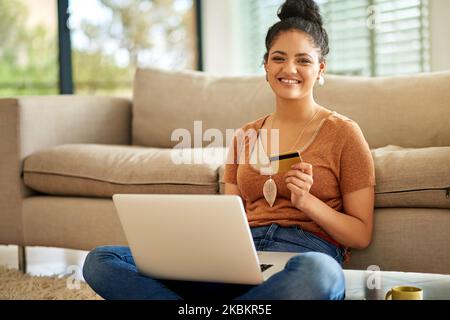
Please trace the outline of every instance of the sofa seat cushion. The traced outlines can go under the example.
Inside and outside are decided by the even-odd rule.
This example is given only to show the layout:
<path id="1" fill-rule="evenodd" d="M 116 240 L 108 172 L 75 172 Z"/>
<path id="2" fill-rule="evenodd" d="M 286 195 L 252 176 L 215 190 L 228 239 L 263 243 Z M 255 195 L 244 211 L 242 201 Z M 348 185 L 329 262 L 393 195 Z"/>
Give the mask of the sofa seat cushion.
<path id="1" fill-rule="evenodd" d="M 408 148 L 404 148 L 397 146 L 390 145 L 385 147 L 371 150 L 374 160 L 376 175 L 376 207 L 419 207 L 442 208 L 450 208 L 450 200 L 449 196 L 450 188 L 450 147 Z"/>
<path id="2" fill-rule="evenodd" d="M 27 157 L 24 162 L 24 181 L 25 185 L 39 192 L 54 195 L 65 195 L 95 197 L 110 197 L 116 193 L 137 193 L 214 194 L 218 192 L 218 168 L 222 162 L 220 158 L 212 160 L 198 157 L 200 149 L 185 149 L 184 158 L 174 156 L 175 152 L 180 152 L 182 150 L 149 148 L 144 147 L 85 144 L 70 144 L 50 148 L 33 154 Z M 227 151 L 219 147 L 215 155 L 222 155 Z"/>
<path id="3" fill-rule="evenodd" d="M 440 147 L 413 149 L 403 148 L 396 146 L 389 146 L 371 150 L 374 160 L 376 175 L 376 191 L 375 206 L 379 208 L 387 207 L 409 207 L 450 208 L 450 198 L 448 197 L 450 192 L 450 147 Z M 220 193 L 224 193 L 224 184 L 223 180 L 224 166 L 219 169 L 219 181 Z"/>

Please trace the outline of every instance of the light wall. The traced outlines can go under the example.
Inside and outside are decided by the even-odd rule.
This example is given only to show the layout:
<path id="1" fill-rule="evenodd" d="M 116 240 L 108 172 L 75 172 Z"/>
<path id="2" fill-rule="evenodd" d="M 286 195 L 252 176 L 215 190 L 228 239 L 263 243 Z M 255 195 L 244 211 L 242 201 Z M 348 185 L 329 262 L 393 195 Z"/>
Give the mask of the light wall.
<path id="1" fill-rule="evenodd" d="M 431 71 L 437 71 L 450 70 L 450 0 L 430 0 L 430 37 Z"/>
<path id="2" fill-rule="evenodd" d="M 245 73 L 245 60 L 242 56 L 241 43 L 236 39 L 240 39 L 239 33 L 242 26 L 237 3 L 244 0 L 203 0 L 203 40 L 204 48 L 203 52 L 204 58 L 204 70 L 208 72 L 224 75 L 237 75 Z M 450 0 L 429 0 L 430 6 L 430 47 L 431 71 L 437 71 L 450 70 Z"/>
<path id="3" fill-rule="evenodd" d="M 204 70 L 213 73 L 224 75 L 235 75 L 241 73 L 240 67 L 242 63 L 240 56 L 240 47 L 237 39 L 239 39 L 239 21 L 238 2 L 243 0 L 203 0 L 202 5 L 203 46 Z"/>

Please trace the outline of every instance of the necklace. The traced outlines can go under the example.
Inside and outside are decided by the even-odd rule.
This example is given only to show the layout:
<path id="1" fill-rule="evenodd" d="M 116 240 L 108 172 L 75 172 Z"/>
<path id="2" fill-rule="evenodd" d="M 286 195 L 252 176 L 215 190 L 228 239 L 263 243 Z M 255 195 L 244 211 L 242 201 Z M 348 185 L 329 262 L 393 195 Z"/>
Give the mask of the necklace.
<path id="1" fill-rule="evenodd" d="M 264 183 L 263 190 L 263 194 L 270 207 L 272 207 L 275 202 L 277 194 L 277 187 L 275 181 L 271 178 L 274 173 L 272 170 L 272 164 L 269 157 L 270 172 L 269 177 L 269 179 Z M 293 151 L 292 150 L 300 140 L 301 139 L 303 135 L 305 130 L 309 125 L 316 117 L 319 114 L 320 110 L 320 108 L 303 128 L 300 133 L 296 140 L 292 146 L 289 151 Z M 269 132 L 271 132 L 273 125 L 275 121 L 275 116 L 274 114 L 274 118 L 271 123 L 270 127 Z"/>

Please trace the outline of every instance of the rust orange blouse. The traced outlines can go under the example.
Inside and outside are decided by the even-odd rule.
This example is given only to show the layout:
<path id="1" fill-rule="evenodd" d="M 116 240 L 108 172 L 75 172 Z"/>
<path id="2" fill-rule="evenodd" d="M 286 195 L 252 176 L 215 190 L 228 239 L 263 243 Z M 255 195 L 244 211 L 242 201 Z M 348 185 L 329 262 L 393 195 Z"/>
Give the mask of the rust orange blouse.
<path id="1" fill-rule="evenodd" d="M 343 213 L 343 195 L 364 188 L 375 185 L 375 172 L 373 160 L 369 147 L 358 124 L 352 120 L 333 111 L 327 118 L 323 119 L 309 143 L 298 149 L 304 162 L 312 163 L 314 182 L 309 192 L 335 210 Z M 265 165 L 259 156 L 261 145 L 259 141 L 260 130 L 269 115 L 247 124 L 237 131 L 229 147 L 228 156 L 223 179 L 224 182 L 237 185 L 243 199 L 250 227 L 264 226 L 276 223 L 284 227 L 296 225 L 306 231 L 311 232 L 337 245 L 338 243 L 304 213 L 292 205 L 290 199 L 290 192 L 287 188 L 282 174 L 276 174 L 272 176 L 277 185 L 277 197 L 273 207 L 269 206 L 263 195 L 263 185 L 269 177 L 261 173 L 259 169 Z M 242 139 L 238 139 L 238 132 L 244 133 L 253 132 L 257 134 L 244 134 Z"/>

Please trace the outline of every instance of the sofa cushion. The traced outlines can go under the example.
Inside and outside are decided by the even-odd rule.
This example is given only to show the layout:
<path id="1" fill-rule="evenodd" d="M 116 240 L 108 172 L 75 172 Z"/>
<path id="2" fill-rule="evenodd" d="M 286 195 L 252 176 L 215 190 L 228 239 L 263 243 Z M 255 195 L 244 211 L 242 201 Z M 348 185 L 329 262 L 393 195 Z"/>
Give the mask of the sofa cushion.
<path id="1" fill-rule="evenodd" d="M 403 148 L 396 146 L 388 146 L 383 148 L 373 149 L 371 150 L 375 165 L 376 177 L 376 198 L 375 206 L 379 208 L 388 207 L 418 207 L 441 208 L 450 208 L 450 200 L 447 195 L 450 191 L 450 147 L 442 147 L 413 149 Z M 224 193 L 224 184 L 223 180 L 224 166 L 219 167 L 219 189 L 220 193 Z"/>
<path id="2" fill-rule="evenodd" d="M 372 154 L 374 160 L 376 175 L 376 207 L 419 207 L 450 208 L 450 200 L 447 193 L 450 192 L 450 147 L 410 148 L 404 148 L 397 146 L 390 145 L 383 148 L 373 149 Z"/>
<path id="3" fill-rule="evenodd" d="M 24 164 L 24 181 L 27 186 L 37 191 L 54 195 L 68 195 L 102 197 L 109 197 L 116 193 L 201 193 L 211 194 L 224 192 L 223 173 L 226 148 L 211 149 L 209 153 L 196 149 L 179 150 L 150 148 L 131 146 L 121 146 L 86 144 L 72 144 L 59 146 L 38 152 L 26 158 Z M 376 173 L 376 207 L 419 207 L 450 208 L 450 200 L 447 196 L 450 191 L 450 147 L 411 149 L 394 146 L 389 146 L 372 150 Z"/>
<path id="4" fill-rule="evenodd" d="M 361 128 L 368 143 L 371 148 L 379 148 L 389 145 L 395 145 L 410 148 L 424 148 L 432 146 L 450 146 L 450 128 L 448 120 L 448 112 L 450 105 L 450 71 L 426 73 L 386 77 L 366 77 L 327 75 L 325 86 L 315 88 L 315 97 L 318 102 L 354 120 Z"/>
<path id="5" fill-rule="evenodd" d="M 172 147 L 179 142 L 171 140 L 171 135 L 177 129 L 187 129 L 194 138 L 194 120 L 202 121 L 202 130 L 218 129 L 225 138 L 227 129 L 236 129 L 275 110 L 275 97 L 263 75 L 251 76 L 227 77 L 192 71 L 167 71 L 155 69 L 139 69 L 136 73 L 134 85 L 132 135 L 133 144 L 154 147 Z M 318 103 L 357 122 L 361 128 L 370 147 L 379 148 L 390 144 L 411 148 L 422 148 L 432 146 L 450 146 L 450 128 L 446 115 L 450 105 L 450 72 L 442 72 L 378 78 L 326 75 L 326 85 L 315 87 L 315 98 Z"/>
<path id="6" fill-rule="evenodd" d="M 209 129 L 221 132 L 223 139 L 217 143 L 223 146 L 227 146 L 226 141 L 227 128 L 229 133 L 241 127 L 245 124 L 273 111 L 275 104 L 275 98 L 270 88 L 262 76 L 249 76 L 229 77 L 213 75 L 201 72 L 191 71 L 172 71 L 153 69 L 137 69 L 134 82 L 132 134 L 133 145 L 155 147 L 170 148 L 178 144 L 178 141 L 171 141 L 172 134 L 176 129 L 188 130 L 192 139 L 202 143 L 203 134 Z M 194 121 L 201 121 L 201 129 L 194 131 Z M 210 143 L 206 141 L 203 146 Z"/>
<path id="7" fill-rule="evenodd" d="M 184 158 L 175 158 L 176 152 L 183 152 L 182 150 L 147 148 L 132 146 L 123 146 L 84 144 L 71 144 L 58 146 L 35 153 L 27 157 L 24 162 L 24 183 L 29 187 L 37 191 L 53 195 L 66 195 L 96 197 L 110 197 L 116 193 L 139 193 L 214 194 L 218 192 L 218 171 L 219 163 L 223 163 L 223 156 L 226 150 L 219 147 L 214 154 L 218 158 L 208 158 L 198 150 L 184 150 Z"/>

